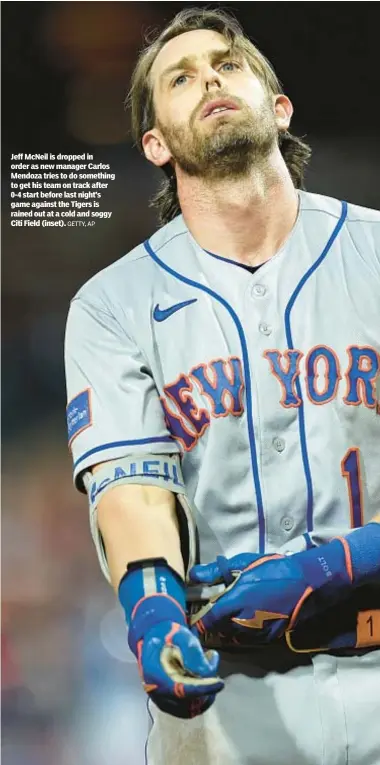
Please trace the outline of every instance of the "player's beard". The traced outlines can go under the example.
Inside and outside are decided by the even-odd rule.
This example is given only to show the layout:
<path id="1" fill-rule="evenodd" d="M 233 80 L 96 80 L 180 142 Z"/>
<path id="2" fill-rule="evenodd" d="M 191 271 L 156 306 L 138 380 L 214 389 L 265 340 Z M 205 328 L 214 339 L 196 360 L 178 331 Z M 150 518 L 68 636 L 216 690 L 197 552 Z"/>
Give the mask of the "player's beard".
<path id="1" fill-rule="evenodd" d="M 159 126 L 175 162 L 187 175 L 215 180 L 227 177 L 234 178 L 247 176 L 252 168 L 262 166 L 271 153 L 278 140 L 278 133 L 272 105 L 268 96 L 257 110 L 253 111 L 241 99 L 234 98 L 240 109 L 235 115 L 228 114 L 213 118 L 213 123 L 204 128 L 197 118 L 191 118 L 188 128 L 183 125 Z"/>

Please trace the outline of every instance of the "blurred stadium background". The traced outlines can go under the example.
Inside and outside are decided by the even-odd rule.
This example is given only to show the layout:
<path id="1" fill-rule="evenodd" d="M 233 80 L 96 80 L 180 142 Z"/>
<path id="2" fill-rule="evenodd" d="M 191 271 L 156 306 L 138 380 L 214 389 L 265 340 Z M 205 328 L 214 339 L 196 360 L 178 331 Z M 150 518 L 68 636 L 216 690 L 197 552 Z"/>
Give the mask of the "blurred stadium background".
<path id="1" fill-rule="evenodd" d="M 166 21 L 188 2 L 10 2 L 2 4 L 3 114 L 2 156 L 3 334 L 3 527 L 3 617 L 2 621 L 3 765 L 143 765 L 147 724 L 144 700 L 133 659 L 127 649 L 123 621 L 111 591 L 99 572 L 88 529 L 86 500 L 74 492 L 66 443 L 63 335 L 69 301 L 80 285 L 98 270 L 117 259 L 156 229 L 156 220 L 147 203 L 160 177 L 128 142 L 128 120 L 122 106 L 135 56 L 141 44 L 142 32 Z M 380 208 L 378 123 L 374 113 L 379 85 L 377 31 L 369 3 L 349 3 L 342 7 L 335 3 L 233 2 L 219 5 L 231 9 L 275 67 L 296 108 L 292 132 L 305 136 L 315 150 L 307 182 L 308 189 L 372 207 Z M 114 211 L 111 220 L 98 222 L 93 229 L 10 228 L 8 208 L 10 154 L 21 152 L 80 153 L 91 150 L 97 161 L 109 162 L 116 177 L 106 194 L 101 208 Z"/>

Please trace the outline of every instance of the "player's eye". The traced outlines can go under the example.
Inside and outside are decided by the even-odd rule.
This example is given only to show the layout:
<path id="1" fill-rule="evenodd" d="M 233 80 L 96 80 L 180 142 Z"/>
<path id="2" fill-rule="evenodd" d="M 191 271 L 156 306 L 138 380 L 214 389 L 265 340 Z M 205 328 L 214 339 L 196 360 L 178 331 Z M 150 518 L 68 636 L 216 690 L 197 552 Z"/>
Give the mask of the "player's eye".
<path id="1" fill-rule="evenodd" d="M 223 69 L 225 69 L 225 67 L 230 67 L 230 69 L 226 71 L 232 71 L 235 69 L 240 69 L 240 65 L 236 62 L 232 61 L 226 61 L 224 62 L 223 62 L 220 68 Z"/>
<path id="2" fill-rule="evenodd" d="M 187 75 L 183 74 L 181 74 L 173 80 L 172 85 L 172 87 L 176 87 L 185 83 L 187 79 Z"/>

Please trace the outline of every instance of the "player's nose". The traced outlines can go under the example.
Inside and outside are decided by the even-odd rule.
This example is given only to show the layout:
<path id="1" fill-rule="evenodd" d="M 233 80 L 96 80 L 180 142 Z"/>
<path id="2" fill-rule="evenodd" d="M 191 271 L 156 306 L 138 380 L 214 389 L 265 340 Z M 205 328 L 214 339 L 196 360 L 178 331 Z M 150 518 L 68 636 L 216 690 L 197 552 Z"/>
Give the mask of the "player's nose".
<path id="1" fill-rule="evenodd" d="M 203 70 L 202 68 L 201 76 L 203 88 L 205 92 L 219 91 L 222 87 L 222 79 L 218 71 L 214 69 L 211 65 L 205 64 Z"/>

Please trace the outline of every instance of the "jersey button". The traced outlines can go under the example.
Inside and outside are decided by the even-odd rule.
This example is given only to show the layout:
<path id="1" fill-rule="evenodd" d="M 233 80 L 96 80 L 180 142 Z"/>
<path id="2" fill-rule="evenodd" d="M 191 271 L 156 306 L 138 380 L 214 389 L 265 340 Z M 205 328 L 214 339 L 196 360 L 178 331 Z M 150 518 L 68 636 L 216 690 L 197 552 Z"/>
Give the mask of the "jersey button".
<path id="1" fill-rule="evenodd" d="M 283 452 L 285 448 L 285 441 L 284 439 L 279 437 L 275 437 L 272 442 L 274 447 L 277 452 Z"/>
<path id="2" fill-rule="evenodd" d="M 265 286 L 260 284 L 255 284 L 252 289 L 252 293 L 254 297 L 262 297 L 266 294 L 267 290 Z"/>
<path id="3" fill-rule="evenodd" d="M 261 322 L 259 325 L 259 331 L 263 334 L 267 336 L 269 336 L 272 332 L 272 327 L 266 323 L 265 322 Z"/>
<path id="4" fill-rule="evenodd" d="M 294 524 L 294 519 L 288 516 L 281 519 L 281 526 L 285 531 L 289 531 L 293 528 Z"/>

